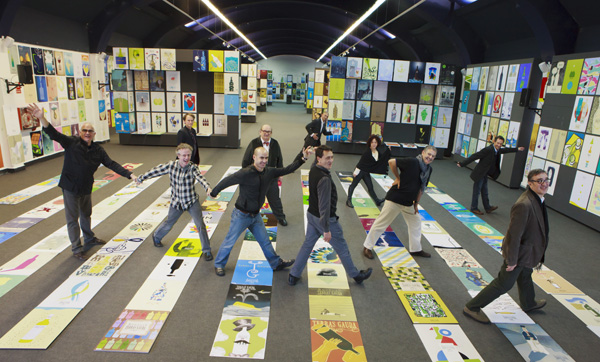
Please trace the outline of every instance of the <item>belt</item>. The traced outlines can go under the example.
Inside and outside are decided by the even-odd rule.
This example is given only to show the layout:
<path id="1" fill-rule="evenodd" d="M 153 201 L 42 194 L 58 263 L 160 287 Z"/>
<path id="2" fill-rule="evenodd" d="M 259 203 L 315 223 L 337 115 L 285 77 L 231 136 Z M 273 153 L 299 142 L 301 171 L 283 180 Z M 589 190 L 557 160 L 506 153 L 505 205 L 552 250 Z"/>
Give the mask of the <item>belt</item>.
<path id="1" fill-rule="evenodd" d="M 235 208 L 239 211 L 244 214 L 248 215 L 252 217 L 254 217 L 259 213 L 253 213 L 239 209 L 240 208 Z"/>

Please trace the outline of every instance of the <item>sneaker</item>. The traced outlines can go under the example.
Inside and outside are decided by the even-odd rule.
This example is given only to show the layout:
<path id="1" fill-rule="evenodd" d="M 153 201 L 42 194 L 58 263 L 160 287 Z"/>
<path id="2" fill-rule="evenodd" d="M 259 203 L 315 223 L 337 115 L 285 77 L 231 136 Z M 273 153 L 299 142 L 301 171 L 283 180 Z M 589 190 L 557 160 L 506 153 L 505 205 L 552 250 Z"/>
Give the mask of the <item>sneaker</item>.
<path id="1" fill-rule="evenodd" d="M 362 284 L 362 282 L 370 277 L 372 273 L 373 268 L 369 268 L 366 270 L 361 270 L 358 275 L 353 278 L 357 284 Z"/>
<path id="2" fill-rule="evenodd" d="M 346 206 L 351 207 L 349 208 L 354 208 L 354 207 L 351 200 L 347 200 L 346 202 Z"/>
<path id="3" fill-rule="evenodd" d="M 285 260 L 280 258 L 279 263 L 275 269 L 273 270 L 275 271 L 279 271 L 289 267 L 293 265 L 295 261 L 295 259 Z"/>
<path id="4" fill-rule="evenodd" d="M 417 256 L 426 258 L 430 258 L 431 256 L 431 254 L 426 252 L 422 250 L 421 251 L 415 252 L 408 252 L 413 256 Z"/>
<path id="5" fill-rule="evenodd" d="M 539 309 L 543 308 L 547 303 L 545 299 L 542 299 L 538 301 L 536 299 L 536 303 L 533 307 L 529 308 L 523 308 L 524 313 L 525 312 L 530 312 Z"/>
<path id="6" fill-rule="evenodd" d="M 463 314 L 481 323 L 487 324 L 491 323 L 488 317 L 480 310 L 476 312 L 471 310 L 465 306 L 463 310 Z"/>

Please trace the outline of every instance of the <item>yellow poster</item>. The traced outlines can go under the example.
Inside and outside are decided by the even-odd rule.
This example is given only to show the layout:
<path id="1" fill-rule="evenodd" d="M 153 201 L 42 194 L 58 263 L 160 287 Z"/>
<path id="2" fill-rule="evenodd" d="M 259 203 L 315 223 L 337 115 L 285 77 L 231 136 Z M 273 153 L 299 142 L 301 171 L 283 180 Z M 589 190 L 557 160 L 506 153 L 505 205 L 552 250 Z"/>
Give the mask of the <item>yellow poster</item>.
<path id="1" fill-rule="evenodd" d="M 208 51 L 209 57 L 208 55 L 209 61 L 209 71 L 212 72 L 223 72 L 224 70 L 224 55 L 223 51 L 219 50 L 210 50 Z"/>
<path id="2" fill-rule="evenodd" d="M 144 49 L 142 48 L 129 48 L 129 67 L 130 69 L 139 70 L 144 70 L 145 68 L 144 55 Z"/>
<path id="3" fill-rule="evenodd" d="M 334 78 L 330 79 L 329 95 L 330 99 L 335 100 L 343 100 L 344 98 L 345 79 L 341 79 Z"/>
<path id="4" fill-rule="evenodd" d="M 50 345 L 75 317 L 79 313 L 80 309 L 47 308 L 35 308 L 7 333 L 0 340 L 0 348 L 5 349 L 47 349 Z"/>
<path id="5" fill-rule="evenodd" d="M 458 323 L 436 292 L 432 291 L 396 291 L 399 297 L 413 323 L 442 323 L 451 324 Z"/>

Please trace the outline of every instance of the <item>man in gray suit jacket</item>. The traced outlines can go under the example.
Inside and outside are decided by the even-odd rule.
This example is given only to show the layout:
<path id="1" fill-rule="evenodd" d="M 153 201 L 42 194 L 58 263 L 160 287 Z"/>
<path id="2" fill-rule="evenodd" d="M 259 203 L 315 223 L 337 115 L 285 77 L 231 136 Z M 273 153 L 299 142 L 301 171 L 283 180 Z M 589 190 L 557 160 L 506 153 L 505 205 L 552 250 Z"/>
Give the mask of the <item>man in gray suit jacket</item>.
<path id="1" fill-rule="evenodd" d="M 491 206 L 489 202 L 487 180 L 488 175 L 495 181 L 500 175 L 500 155 L 506 153 L 523 151 L 525 147 L 513 148 L 501 148 L 505 141 L 502 136 L 496 136 L 493 144 L 482 149 L 463 161 L 457 163 L 457 167 L 463 167 L 476 160 L 480 160 L 469 177 L 474 181 L 471 207 L 470 210 L 475 214 L 480 215 L 484 215 L 478 208 L 478 202 L 479 194 L 481 193 L 483 205 L 486 212 L 490 213 L 497 209 L 497 206 Z"/>
<path id="2" fill-rule="evenodd" d="M 480 310 L 511 289 L 516 281 L 519 289 L 520 305 L 526 313 L 544 307 L 547 301 L 543 300 L 536 301 L 532 277 L 533 267 L 541 268 L 548 243 L 549 226 L 544 197 L 548 189 L 549 181 L 547 173 L 541 169 L 534 169 L 528 173 L 528 188 L 519 198 L 512 208 L 509 227 L 502 245 L 502 254 L 504 258 L 504 262 L 496 278 L 476 296 L 468 302 L 463 310 L 464 314 L 482 323 L 490 323 L 489 318 Z"/>

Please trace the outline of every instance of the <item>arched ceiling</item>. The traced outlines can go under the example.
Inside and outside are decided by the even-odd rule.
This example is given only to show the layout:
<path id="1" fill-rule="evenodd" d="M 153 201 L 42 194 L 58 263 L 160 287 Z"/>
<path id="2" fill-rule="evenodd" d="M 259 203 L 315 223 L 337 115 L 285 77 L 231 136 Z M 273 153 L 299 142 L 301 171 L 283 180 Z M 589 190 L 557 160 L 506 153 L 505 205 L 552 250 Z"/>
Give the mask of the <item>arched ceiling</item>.
<path id="1" fill-rule="evenodd" d="M 510 57 L 546 57 L 573 52 L 578 34 L 582 27 L 597 26 L 600 1 L 578 0 L 438 0 L 427 0 L 414 10 L 363 40 L 367 35 L 419 1 L 417 0 L 387 0 L 380 8 L 323 58 L 324 63 L 356 43 L 349 55 L 353 56 L 448 62 L 462 65 L 498 59 L 494 49 L 513 49 Z M 69 0 L 5 0 L 0 7 L 0 35 L 9 35 L 15 15 L 20 11 L 25 12 L 29 9 L 84 24 L 88 34 L 90 52 L 110 51 L 112 46 L 123 46 L 114 39 L 133 39 L 138 46 L 186 49 L 222 49 L 224 40 L 256 60 L 263 59 L 257 52 L 217 17 L 199 0 L 88 0 L 80 2 Z M 316 59 L 357 19 L 374 4 L 375 0 L 212 0 L 213 4 L 267 57 L 282 55 L 299 55 Z M 190 24 L 190 17 L 202 25 Z"/>

